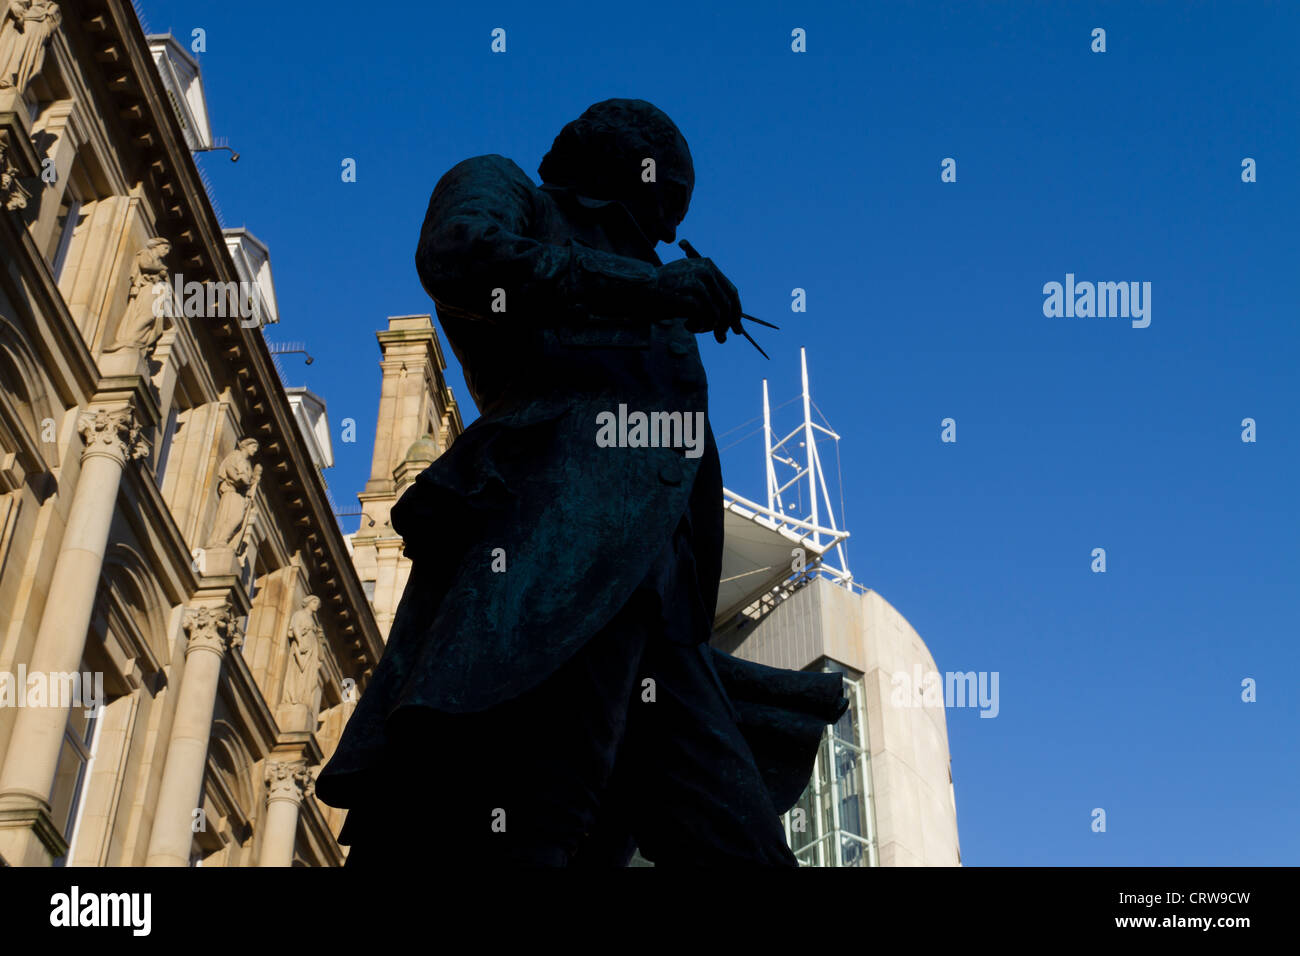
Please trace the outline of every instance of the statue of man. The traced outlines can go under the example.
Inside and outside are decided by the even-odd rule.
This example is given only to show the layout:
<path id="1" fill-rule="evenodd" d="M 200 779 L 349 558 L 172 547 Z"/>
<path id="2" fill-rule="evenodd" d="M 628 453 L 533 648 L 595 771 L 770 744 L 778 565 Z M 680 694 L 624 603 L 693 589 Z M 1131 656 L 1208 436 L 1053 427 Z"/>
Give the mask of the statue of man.
<path id="1" fill-rule="evenodd" d="M 823 731 L 846 707 L 840 676 L 783 671 L 737 660 L 709 649 L 722 566 L 722 480 L 717 448 L 707 422 L 707 381 L 694 334 L 710 332 L 721 342 L 740 326 L 741 304 L 735 287 L 708 258 L 660 262 L 654 245 L 671 240 L 687 212 L 695 177 L 687 141 L 666 114 L 643 100 L 614 99 L 595 104 L 562 129 L 540 167 L 540 188 L 511 160 L 496 154 L 466 159 L 447 172 L 432 191 L 415 261 L 480 415 L 408 488 L 391 512 L 413 567 L 384 652 L 317 786 L 325 803 L 351 809 L 340 841 L 350 845 L 349 866 L 392 866 L 416 856 L 493 865 L 625 865 L 635 848 L 656 863 L 797 865 L 779 819 L 805 788 Z M 623 406 L 666 423 L 654 442 L 628 440 L 615 447 L 598 440 L 599 423 Z M 449 824 L 411 829 L 414 818 Z"/>
<path id="2" fill-rule="evenodd" d="M 47 42 L 62 22 L 59 5 L 51 0 L 7 0 L 0 23 L 0 89 L 14 88 L 20 96 L 25 92 L 29 83 L 42 69 Z"/>
<path id="3" fill-rule="evenodd" d="M 217 471 L 219 500 L 217 513 L 205 548 L 235 548 L 242 535 L 257 483 L 261 474 L 261 465 L 252 465 L 251 458 L 258 453 L 259 445 L 255 439 L 245 438 L 221 460 Z"/>
<path id="4" fill-rule="evenodd" d="M 315 705 L 315 693 L 317 688 L 320 657 L 320 641 L 323 635 L 323 631 L 316 616 L 321 604 L 319 597 L 310 594 L 303 602 L 300 608 L 291 616 L 288 633 L 290 652 L 284 685 L 283 702 L 287 704 L 299 704 L 311 707 Z"/>
<path id="5" fill-rule="evenodd" d="M 109 351 L 131 348 L 147 355 L 164 332 L 164 318 L 172 315 L 171 287 L 168 283 L 168 269 L 163 260 L 171 249 L 170 241 L 160 237 L 151 239 L 136 255 L 131 277 L 126 310 Z"/>

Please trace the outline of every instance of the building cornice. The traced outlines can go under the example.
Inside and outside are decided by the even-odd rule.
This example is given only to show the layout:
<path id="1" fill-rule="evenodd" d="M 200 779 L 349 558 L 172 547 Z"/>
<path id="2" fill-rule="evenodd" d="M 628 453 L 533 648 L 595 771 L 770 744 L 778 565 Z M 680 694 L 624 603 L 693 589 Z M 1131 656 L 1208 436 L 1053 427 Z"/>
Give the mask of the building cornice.
<path id="1" fill-rule="evenodd" d="M 314 567 L 331 632 L 340 658 L 364 676 L 382 655 L 382 640 L 327 498 L 324 485 L 303 440 L 259 329 L 242 327 L 234 318 L 214 321 L 202 328 L 232 373 L 230 383 L 239 403 L 244 432 L 262 442 L 261 458 L 278 489 L 288 526 L 300 531 L 298 544 Z M 141 179 L 160 213 L 157 230 L 171 240 L 187 274 L 206 274 L 214 281 L 235 282 L 240 279 L 195 163 L 156 69 L 147 39 L 130 4 L 122 0 L 86 0 L 81 25 L 90 32 L 108 34 L 97 46 L 118 48 L 120 70 L 110 77 L 107 90 L 119 100 L 117 113 L 132 122 L 128 137 L 140 154 Z"/>

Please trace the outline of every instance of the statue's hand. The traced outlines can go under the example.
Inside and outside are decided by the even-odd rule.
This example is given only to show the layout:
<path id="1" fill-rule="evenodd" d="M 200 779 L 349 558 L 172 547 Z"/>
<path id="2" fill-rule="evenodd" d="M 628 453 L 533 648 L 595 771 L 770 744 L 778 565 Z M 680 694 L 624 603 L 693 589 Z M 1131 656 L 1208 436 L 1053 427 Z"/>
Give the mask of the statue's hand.
<path id="1" fill-rule="evenodd" d="M 687 318 L 686 327 L 693 333 L 712 331 L 718 343 L 724 342 L 728 329 L 739 334 L 741 329 L 741 305 L 737 289 L 709 258 L 686 258 L 673 261 L 659 267 L 655 288 L 663 302 L 662 308 L 668 309 L 672 314 Z"/>

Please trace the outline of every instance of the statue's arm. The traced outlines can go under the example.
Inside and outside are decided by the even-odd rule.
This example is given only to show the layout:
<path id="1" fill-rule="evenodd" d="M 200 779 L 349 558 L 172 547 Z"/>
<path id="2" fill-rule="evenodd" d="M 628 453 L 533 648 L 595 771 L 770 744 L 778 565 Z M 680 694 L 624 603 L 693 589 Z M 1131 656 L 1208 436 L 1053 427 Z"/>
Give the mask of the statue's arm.
<path id="1" fill-rule="evenodd" d="M 463 317 L 503 324 L 562 325 L 585 322 L 605 316 L 651 318 L 659 306 L 656 265 L 570 243 L 562 245 L 540 241 L 531 236 L 536 190 L 521 169 L 507 158 L 492 154 L 467 160 L 454 167 L 438 182 L 430 201 L 417 249 L 416 264 L 424 288 L 441 308 Z M 492 310 L 501 297 L 503 289 L 505 311 Z"/>

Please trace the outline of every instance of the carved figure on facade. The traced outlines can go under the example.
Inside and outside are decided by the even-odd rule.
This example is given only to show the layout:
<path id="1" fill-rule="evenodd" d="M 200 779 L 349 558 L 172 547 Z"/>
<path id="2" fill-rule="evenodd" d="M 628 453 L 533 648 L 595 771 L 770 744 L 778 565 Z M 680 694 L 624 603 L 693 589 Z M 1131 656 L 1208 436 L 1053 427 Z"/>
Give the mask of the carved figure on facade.
<path id="1" fill-rule="evenodd" d="M 133 349 L 147 356 L 164 333 L 164 320 L 174 315 L 168 268 L 163 260 L 172 248 L 167 238 L 151 238 L 144 248 L 137 252 L 132 272 L 126 310 L 109 351 Z"/>
<path id="2" fill-rule="evenodd" d="M 31 81 L 42 69 L 48 42 L 61 23 L 61 12 L 58 4 L 47 0 L 7 0 L 4 5 L 3 18 L 0 24 L 0 90 L 14 89 L 22 96 Z"/>
<path id="3" fill-rule="evenodd" d="M 255 439 L 245 438 L 222 459 L 217 472 L 219 500 L 217 514 L 205 548 L 237 548 L 251 519 L 256 490 L 262 473 L 262 466 L 253 464 L 251 459 L 258 453 L 259 445 Z"/>
<path id="4" fill-rule="evenodd" d="M 315 706 L 315 697 L 318 686 L 321 645 L 323 630 L 316 616 L 321 604 L 319 597 L 310 594 L 303 602 L 301 606 L 291 617 L 288 632 L 290 653 L 288 659 L 282 700 L 286 704 L 304 705 L 311 708 Z"/>

